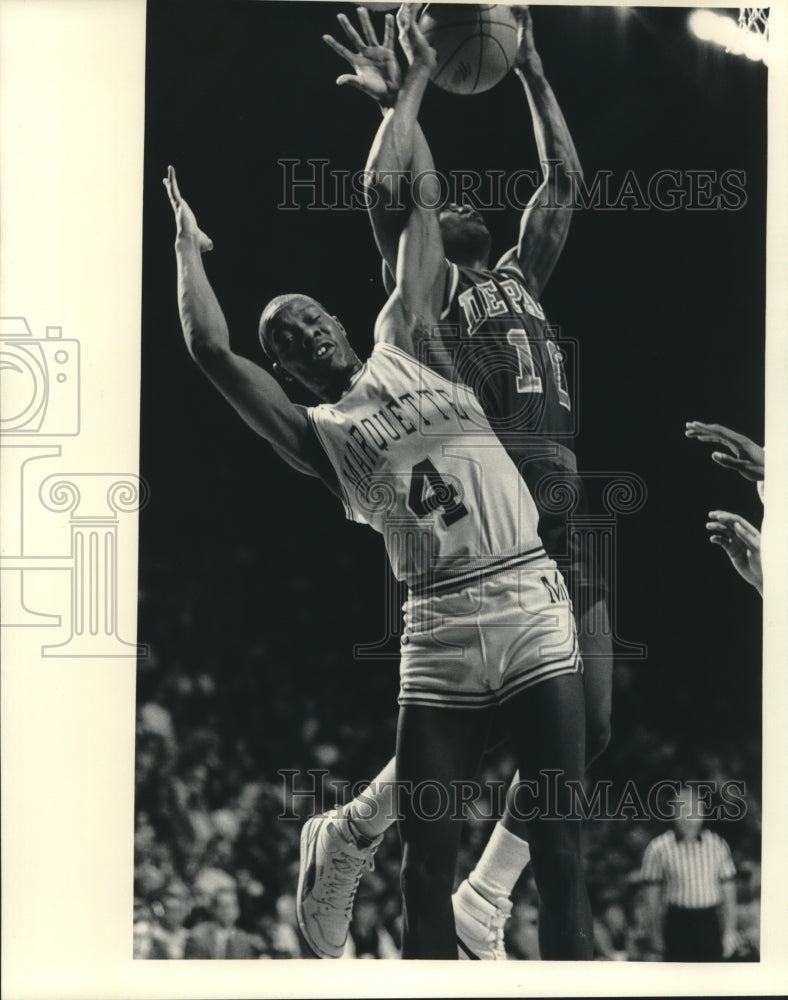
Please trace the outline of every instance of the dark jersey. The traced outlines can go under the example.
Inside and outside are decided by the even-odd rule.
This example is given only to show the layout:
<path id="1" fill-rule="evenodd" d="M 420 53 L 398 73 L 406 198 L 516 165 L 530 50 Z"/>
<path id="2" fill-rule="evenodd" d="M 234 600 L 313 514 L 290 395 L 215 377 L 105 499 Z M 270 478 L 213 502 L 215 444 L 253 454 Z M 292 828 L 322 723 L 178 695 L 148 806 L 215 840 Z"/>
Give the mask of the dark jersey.
<path id="1" fill-rule="evenodd" d="M 579 498 L 573 512 L 582 512 L 584 500 L 572 446 L 574 423 L 564 365 L 564 353 L 538 302 L 527 289 L 516 256 L 510 251 L 493 270 L 478 270 L 451 264 L 446 304 L 441 318 L 441 342 L 450 355 L 453 378 L 470 386 L 480 401 L 489 422 L 528 485 L 540 514 L 539 533 L 547 552 L 556 559 L 570 556 L 566 519 L 568 511 L 563 501 L 567 487 Z"/>
<path id="2" fill-rule="evenodd" d="M 451 264 L 447 300 L 442 317 L 441 339 L 452 355 L 455 378 L 469 385 L 483 404 L 488 419 L 496 432 L 515 451 L 520 447 L 530 448 L 535 437 L 556 441 L 571 448 L 573 424 L 562 349 L 556 341 L 556 330 L 550 327 L 541 306 L 527 289 L 517 262 L 507 257 L 504 263 L 493 270 L 477 270 Z"/>

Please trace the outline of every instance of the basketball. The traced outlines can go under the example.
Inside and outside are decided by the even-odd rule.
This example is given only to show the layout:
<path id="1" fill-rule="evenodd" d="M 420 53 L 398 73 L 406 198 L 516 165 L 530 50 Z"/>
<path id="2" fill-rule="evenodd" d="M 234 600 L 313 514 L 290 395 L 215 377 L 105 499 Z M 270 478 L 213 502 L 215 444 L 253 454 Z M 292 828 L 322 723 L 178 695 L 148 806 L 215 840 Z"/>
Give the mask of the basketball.
<path id="1" fill-rule="evenodd" d="M 503 5 L 428 4 L 419 21 L 420 28 L 437 55 L 437 65 L 432 77 L 433 82 L 442 89 L 460 95 L 469 95 L 484 92 L 497 84 L 512 67 L 517 49 L 518 24 L 510 9 Z"/>

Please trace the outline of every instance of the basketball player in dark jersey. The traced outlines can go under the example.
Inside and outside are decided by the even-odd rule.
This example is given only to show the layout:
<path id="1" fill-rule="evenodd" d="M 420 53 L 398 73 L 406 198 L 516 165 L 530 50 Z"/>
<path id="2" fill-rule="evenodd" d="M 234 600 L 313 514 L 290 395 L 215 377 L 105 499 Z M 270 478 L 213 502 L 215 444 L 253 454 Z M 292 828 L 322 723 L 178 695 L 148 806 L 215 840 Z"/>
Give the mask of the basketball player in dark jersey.
<path id="1" fill-rule="evenodd" d="M 584 514 L 585 496 L 572 447 L 573 419 L 561 348 L 538 300 L 563 248 L 572 214 L 571 199 L 571 175 L 582 176 L 579 160 L 566 123 L 535 50 L 529 9 L 514 8 L 520 22 L 517 70 L 528 99 L 545 178 L 523 214 L 518 243 L 490 269 L 491 237 L 480 214 L 469 205 L 448 204 L 440 212 L 441 235 L 451 268 L 437 337 L 425 344 L 425 362 L 475 390 L 490 423 L 528 485 L 539 510 L 539 535 L 546 549 L 563 567 L 573 600 L 584 667 L 586 714 L 586 766 L 600 754 L 609 741 L 612 677 L 612 652 L 604 579 L 587 565 L 562 512 L 549 499 L 567 489 L 578 499 L 573 513 Z M 524 825 L 507 810 L 474 871 L 460 886 L 454 899 L 460 957 L 504 959 L 503 926 L 511 908 L 510 892 L 531 856 Z M 366 10 L 358 10 L 363 39 L 343 14 L 337 16 L 355 51 L 324 35 L 326 43 L 354 68 L 337 82 L 351 85 L 377 100 L 384 114 L 396 97 L 400 78 L 393 45 L 393 18 L 387 14 L 384 41 L 380 45 Z M 367 852 L 370 861 L 380 837 L 394 816 L 389 787 L 395 772 L 391 763 L 373 780 L 370 790 L 330 820 Z M 401 200 L 395 183 L 406 167 L 398 159 L 383 163 L 371 157 L 389 188 L 370 210 L 375 236 L 384 261 L 384 283 L 390 292 L 403 213 L 390 208 Z M 344 939 L 354 887 L 334 906 L 321 905 L 321 885 L 315 886 L 310 898 L 299 897 L 299 918 L 315 951 L 329 958 L 342 953 L 327 942 Z M 416 139 L 428 164 L 432 158 L 420 128 Z M 325 871 L 330 874 L 330 857 L 325 857 Z"/>
<path id="2" fill-rule="evenodd" d="M 576 499 L 573 515 L 587 514 L 587 502 L 572 446 L 572 407 L 560 343 L 537 299 L 549 275 L 527 263 L 527 254 L 542 240 L 556 236 L 537 233 L 538 221 L 527 210 L 523 222 L 525 240 L 505 254 L 491 270 L 486 267 L 490 239 L 477 212 L 451 205 L 441 212 L 441 228 L 452 274 L 441 325 L 441 344 L 450 353 L 453 377 L 474 389 L 496 434 L 520 470 L 533 495 L 540 514 L 539 533 L 546 549 L 562 566 L 572 595 L 583 659 L 586 696 L 586 744 L 587 766 L 599 756 L 609 742 L 612 680 L 612 647 L 606 601 L 607 586 L 599 567 L 588 567 L 578 535 L 570 530 L 565 505 L 549 502 L 563 491 L 570 491 Z M 568 230 L 570 210 L 552 209 L 553 227 Z M 557 254 L 549 259 L 550 271 L 557 260 Z"/>
<path id="3" fill-rule="evenodd" d="M 397 286 L 377 320 L 373 353 L 363 365 L 355 354 L 339 321 L 307 295 L 282 295 L 268 304 L 260 320 L 260 342 L 281 373 L 296 379 L 324 402 L 310 409 L 294 405 L 271 374 L 231 350 L 226 321 L 205 274 L 201 255 L 212 246 L 182 198 L 171 167 L 165 182 L 176 219 L 176 254 L 181 322 L 189 353 L 243 418 L 292 467 L 321 479 L 343 500 L 348 515 L 383 532 L 394 572 L 410 586 L 406 608 L 413 643 L 403 646 L 396 765 L 405 793 L 400 832 L 403 844 L 403 958 L 458 958 L 451 898 L 459 836 L 454 810 L 435 809 L 432 788 L 450 790 L 467 785 L 478 765 L 495 705 L 523 773 L 535 776 L 555 770 L 556 788 L 535 780 L 530 796 L 535 872 L 543 896 L 542 937 L 546 959 L 591 958 L 591 916 L 583 876 L 579 821 L 570 813 L 571 781 L 581 780 L 584 762 L 584 701 L 574 621 L 560 574 L 538 539 L 538 513 L 523 478 L 491 430 L 476 397 L 468 390 L 460 400 L 452 383 L 417 361 L 417 345 L 438 321 L 448 273 L 436 213 L 414 205 L 402 233 L 396 268 Z M 392 110 L 377 134 L 380 156 L 395 144 L 410 169 L 426 164 L 415 149 L 416 116 L 436 56 L 405 9 L 400 23 L 411 64 Z M 350 850 L 333 869 L 332 898 L 357 881 L 364 866 L 364 852 Z M 432 543 L 400 546 L 389 534 L 389 510 L 410 536 Z M 321 877 L 314 860 L 306 866 L 304 884 Z M 432 785 L 420 809 L 413 790 Z M 432 462 L 452 464 L 444 481 Z M 450 664 L 445 650 L 460 649 Z M 545 815 L 549 799 L 558 815 Z M 456 629 L 469 641 L 458 645 Z"/>

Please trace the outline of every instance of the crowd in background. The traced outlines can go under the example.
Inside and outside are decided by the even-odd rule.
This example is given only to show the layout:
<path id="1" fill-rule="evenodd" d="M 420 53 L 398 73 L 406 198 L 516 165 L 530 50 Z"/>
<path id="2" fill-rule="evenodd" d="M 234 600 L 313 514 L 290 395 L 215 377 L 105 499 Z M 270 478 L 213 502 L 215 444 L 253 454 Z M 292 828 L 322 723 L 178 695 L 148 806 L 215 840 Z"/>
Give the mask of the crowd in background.
<path id="1" fill-rule="evenodd" d="M 191 667 L 190 639 L 200 612 L 188 591 L 165 596 L 154 587 L 142 595 L 141 620 L 154 640 L 139 667 L 136 746 L 134 954 L 142 958 L 293 958 L 302 956 L 295 918 L 300 828 L 310 814 L 351 798 L 346 784 L 371 777 L 390 755 L 394 743 L 395 705 L 390 690 L 397 666 L 370 672 L 367 690 L 342 686 L 321 660 L 293 669 L 272 669 L 272 662 L 287 663 L 287 650 L 272 642 L 253 650 L 243 633 L 224 633 L 222 670 L 203 657 L 201 668 Z M 739 820 L 720 825 L 736 860 L 740 944 L 737 959 L 758 957 L 760 839 L 757 738 L 689 752 L 659 730 L 659 721 L 638 682 L 643 665 L 623 663 L 616 668 L 615 740 L 591 776 L 620 791 L 630 779 L 645 791 L 650 783 L 663 778 L 745 782 L 747 811 Z M 587 877 L 594 914 L 597 958 L 611 960 L 650 960 L 652 956 L 638 872 L 646 843 L 666 826 L 657 819 L 634 819 L 590 819 L 585 830 Z M 382 958 L 397 957 L 400 931 L 399 842 L 392 827 L 375 857 L 375 870 L 364 875 L 354 909 L 348 956 Z M 537 897 L 528 870 L 514 891 L 514 909 L 505 931 L 508 955 L 514 959 L 537 959 Z M 467 875 L 492 829 L 492 820 L 471 817 L 465 825 L 457 878 Z M 505 745 L 487 757 L 483 779 L 505 781 L 513 770 Z M 323 799 L 292 793 L 315 784 L 308 769 L 324 771 L 317 783 Z M 211 597 L 232 604 L 236 599 L 229 592 Z M 261 675 L 274 683 L 256 685 Z"/>

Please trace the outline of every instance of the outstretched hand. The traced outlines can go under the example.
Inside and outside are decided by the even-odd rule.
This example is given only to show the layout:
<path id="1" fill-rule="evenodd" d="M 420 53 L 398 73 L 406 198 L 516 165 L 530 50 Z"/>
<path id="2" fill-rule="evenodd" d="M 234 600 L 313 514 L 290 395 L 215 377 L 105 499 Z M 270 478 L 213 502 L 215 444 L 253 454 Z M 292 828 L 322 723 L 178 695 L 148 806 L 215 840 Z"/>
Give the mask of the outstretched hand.
<path id="1" fill-rule="evenodd" d="M 213 242 L 200 228 L 197 223 L 196 217 L 188 204 L 182 197 L 180 193 L 174 167 L 168 165 L 167 176 L 163 181 L 175 216 L 176 228 L 176 239 L 185 239 L 194 241 L 201 253 L 209 252 L 213 247 Z"/>
<path id="2" fill-rule="evenodd" d="M 409 64 L 413 66 L 422 66 L 432 72 L 437 64 L 437 59 L 435 51 L 428 43 L 418 24 L 418 14 L 421 6 L 404 2 L 398 10 L 396 17 L 399 30 L 399 40 Z"/>
<path id="3" fill-rule="evenodd" d="M 522 53 L 525 49 L 534 49 L 533 27 L 530 9 L 527 5 L 513 5 L 508 8 L 518 24 L 518 47 Z"/>
<path id="4" fill-rule="evenodd" d="M 350 50 L 329 35 L 323 35 L 323 41 L 350 65 L 355 72 L 341 75 L 336 81 L 339 86 L 348 85 L 354 87 L 385 106 L 391 106 L 395 101 L 401 85 L 402 77 L 394 46 L 394 16 L 386 14 L 383 42 L 379 42 L 367 10 L 361 6 L 358 11 L 359 21 L 365 38 L 362 38 L 344 14 L 339 14 L 336 19 L 357 51 Z"/>
<path id="5" fill-rule="evenodd" d="M 741 516 L 724 511 L 711 511 L 709 515 L 710 521 L 705 525 L 710 534 L 710 541 L 724 549 L 738 573 L 763 595 L 763 582 L 761 562 L 761 536 L 759 531 Z"/>
<path id="6" fill-rule="evenodd" d="M 521 68 L 533 60 L 536 55 L 536 51 L 533 34 L 533 28 L 530 8 L 526 5 L 513 5 L 509 9 L 518 24 L 517 37 L 518 43 L 514 66 Z"/>
<path id="7" fill-rule="evenodd" d="M 760 481 L 764 479 L 765 462 L 764 449 L 745 436 L 737 433 L 719 424 L 707 424 L 696 421 L 691 421 L 686 424 L 685 436 L 704 442 L 709 442 L 723 445 L 728 452 L 715 451 L 711 454 L 712 460 L 722 467 L 737 471 L 745 478 L 752 481 Z"/>

